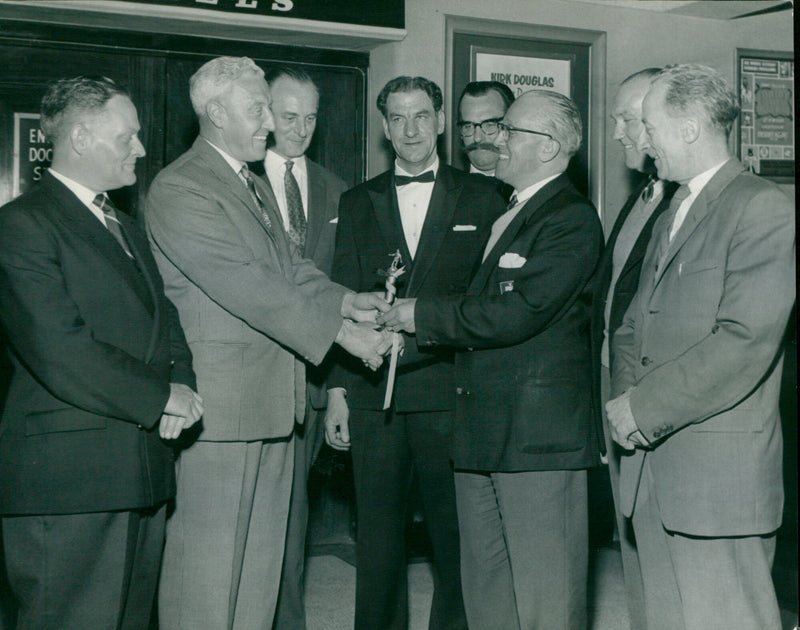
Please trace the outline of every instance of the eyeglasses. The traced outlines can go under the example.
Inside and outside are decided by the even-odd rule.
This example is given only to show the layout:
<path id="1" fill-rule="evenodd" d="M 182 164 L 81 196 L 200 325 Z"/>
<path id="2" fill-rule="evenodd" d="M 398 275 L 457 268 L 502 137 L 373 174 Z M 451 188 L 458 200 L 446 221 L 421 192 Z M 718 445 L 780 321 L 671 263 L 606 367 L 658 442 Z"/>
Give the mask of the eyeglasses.
<path id="1" fill-rule="evenodd" d="M 474 135 L 476 129 L 480 129 L 485 136 L 493 136 L 498 133 L 501 118 L 494 118 L 485 120 L 479 123 L 468 121 L 459 121 L 457 123 L 461 136 L 466 137 L 470 137 Z"/>
<path id="2" fill-rule="evenodd" d="M 519 132 L 540 135 L 544 136 L 554 141 L 558 142 L 551 134 L 543 132 L 521 128 L 514 127 L 503 122 L 498 122 L 497 125 L 498 130 L 504 133 L 511 134 Z"/>

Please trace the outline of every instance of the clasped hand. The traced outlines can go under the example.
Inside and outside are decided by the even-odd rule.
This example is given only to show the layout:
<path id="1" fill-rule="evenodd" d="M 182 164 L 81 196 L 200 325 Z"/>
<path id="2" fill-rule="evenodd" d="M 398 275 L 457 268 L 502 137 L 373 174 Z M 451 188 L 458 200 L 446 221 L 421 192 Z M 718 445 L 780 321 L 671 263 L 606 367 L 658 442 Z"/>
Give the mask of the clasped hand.
<path id="1" fill-rule="evenodd" d="M 388 330 L 395 332 L 405 331 L 410 334 L 415 333 L 415 322 L 414 318 L 416 298 L 402 298 L 396 300 L 391 309 L 381 313 L 376 320 L 378 324 L 382 325 Z"/>
<path id="2" fill-rule="evenodd" d="M 202 398 L 187 385 L 176 383 L 170 383 L 170 395 L 162 415 L 159 425 L 159 434 L 164 439 L 176 439 L 182 431 L 192 427 L 202 416 L 204 411 Z"/>

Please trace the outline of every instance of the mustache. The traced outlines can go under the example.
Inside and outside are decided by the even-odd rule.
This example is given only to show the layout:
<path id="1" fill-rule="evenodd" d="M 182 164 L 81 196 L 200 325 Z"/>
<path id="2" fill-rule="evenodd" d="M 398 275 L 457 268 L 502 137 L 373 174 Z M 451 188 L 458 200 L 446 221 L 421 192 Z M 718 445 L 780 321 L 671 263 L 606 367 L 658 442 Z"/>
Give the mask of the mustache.
<path id="1" fill-rule="evenodd" d="M 499 153 L 498 148 L 494 144 L 486 142 L 475 142 L 464 147 L 466 152 L 471 152 L 479 150 L 483 150 L 490 151 L 495 153 Z"/>

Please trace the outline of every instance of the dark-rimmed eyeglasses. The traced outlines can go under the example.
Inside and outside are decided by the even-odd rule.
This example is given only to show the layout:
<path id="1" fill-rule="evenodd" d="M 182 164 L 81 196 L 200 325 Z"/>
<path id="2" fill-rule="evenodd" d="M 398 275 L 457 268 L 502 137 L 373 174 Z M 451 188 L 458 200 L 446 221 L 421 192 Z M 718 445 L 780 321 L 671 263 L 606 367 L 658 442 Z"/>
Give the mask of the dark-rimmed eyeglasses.
<path id="1" fill-rule="evenodd" d="M 498 130 L 502 132 L 510 135 L 514 133 L 528 133 L 532 134 L 545 136 L 551 140 L 558 142 L 551 134 L 543 132 L 527 129 L 515 127 L 507 124 L 503 122 L 498 122 L 497 125 Z"/>
<path id="2" fill-rule="evenodd" d="M 493 136 L 498 133 L 500 122 L 503 118 L 493 118 L 477 123 L 470 121 L 460 121 L 456 123 L 461 136 L 466 137 L 470 137 L 474 135 L 476 129 L 480 129 L 485 136 Z"/>

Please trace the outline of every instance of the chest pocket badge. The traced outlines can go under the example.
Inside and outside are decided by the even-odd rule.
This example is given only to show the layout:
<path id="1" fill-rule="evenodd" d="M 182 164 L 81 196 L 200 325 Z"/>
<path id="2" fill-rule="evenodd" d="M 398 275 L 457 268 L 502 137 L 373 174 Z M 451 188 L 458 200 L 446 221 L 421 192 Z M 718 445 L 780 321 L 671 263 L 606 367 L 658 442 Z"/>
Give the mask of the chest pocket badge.
<path id="1" fill-rule="evenodd" d="M 506 280 L 508 281 L 503 281 L 499 283 L 499 287 L 501 295 L 510 292 L 514 290 L 514 280 Z"/>

